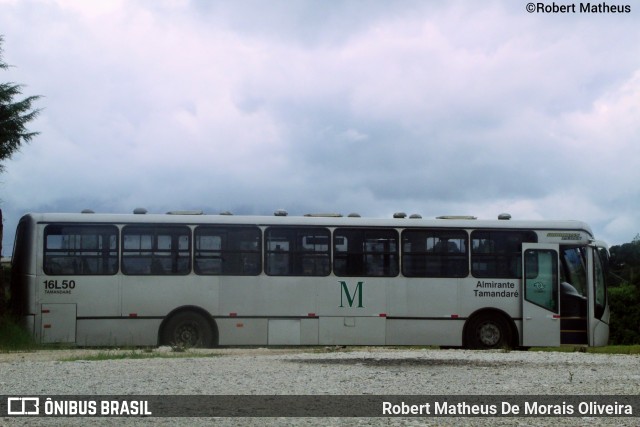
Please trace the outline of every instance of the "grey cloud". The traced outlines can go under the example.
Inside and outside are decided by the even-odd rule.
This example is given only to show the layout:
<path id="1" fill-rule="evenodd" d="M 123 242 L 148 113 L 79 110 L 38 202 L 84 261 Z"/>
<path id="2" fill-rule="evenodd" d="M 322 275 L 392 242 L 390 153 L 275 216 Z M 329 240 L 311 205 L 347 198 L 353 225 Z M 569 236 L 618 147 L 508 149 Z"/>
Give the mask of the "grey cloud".
<path id="1" fill-rule="evenodd" d="M 13 229 L 20 213 L 29 210 L 78 211 L 87 207 L 100 211 L 127 212 L 140 205 L 157 212 L 183 208 L 266 215 L 281 207 L 298 214 L 316 211 L 358 212 L 366 216 L 386 215 L 401 210 L 429 215 L 468 214 L 492 217 L 506 210 L 521 218 L 575 218 L 592 222 L 597 234 L 613 243 L 627 242 L 640 230 L 637 157 L 640 51 L 632 36 L 638 35 L 637 16 L 581 16 L 571 20 L 550 16 L 531 16 L 512 2 L 426 4 L 422 2 L 295 2 L 192 2 L 132 2 L 105 4 L 106 11 L 88 10 L 81 2 L 65 8 L 47 2 L 46 14 L 22 3 L 3 6 L 0 28 L 4 28 L 6 60 L 19 68 L 14 78 L 45 97 L 46 109 L 35 126 L 43 134 L 6 166 L 2 198 L 7 230 Z M 4 248 L 10 247 L 11 230 L 5 235 Z"/>

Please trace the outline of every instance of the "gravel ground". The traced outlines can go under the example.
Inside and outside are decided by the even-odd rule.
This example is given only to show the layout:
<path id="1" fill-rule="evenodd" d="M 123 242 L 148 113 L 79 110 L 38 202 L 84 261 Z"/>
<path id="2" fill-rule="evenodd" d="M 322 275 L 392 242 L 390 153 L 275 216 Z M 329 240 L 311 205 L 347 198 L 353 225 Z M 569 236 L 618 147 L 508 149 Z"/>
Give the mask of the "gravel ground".
<path id="1" fill-rule="evenodd" d="M 132 359 L 92 361 L 83 360 L 65 361 L 66 358 L 109 353 L 118 354 L 118 350 L 61 350 L 0 354 L 0 395 L 251 395 L 543 395 L 640 395 L 640 356 L 562 353 L 370 348 L 349 347 L 345 349 L 216 349 L 198 351 L 207 357 Z M 397 425 L 640 425 L 640 418 L 569 417 L 563 418 L 427 418 L 82 418 L 17 418 L 0 418 L 0 425 L 173 425 L 304 425 L 308 426 L 345 425 L 382 426 Z M 156 352 L 170 352 L 161 348 Z M 133 350 L 121 350 L 126 354 Z"/>

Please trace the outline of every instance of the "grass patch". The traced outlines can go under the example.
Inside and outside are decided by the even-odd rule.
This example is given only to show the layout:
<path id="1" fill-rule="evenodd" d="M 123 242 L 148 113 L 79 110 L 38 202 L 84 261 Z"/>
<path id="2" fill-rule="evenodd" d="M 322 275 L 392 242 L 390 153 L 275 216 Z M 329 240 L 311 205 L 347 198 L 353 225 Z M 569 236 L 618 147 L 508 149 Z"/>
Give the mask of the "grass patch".
<path id="1" fill-rule="evenodd" d="M 126 351 L 116 350 L 111 350 L 103 351 L 93 354 L 78 355 L 60 359 L 60 361 L 66 362 L 83 361 L 97 361 L 120 360 L 151 359 L 165 359 L 188 358 L 207 358 L 220 356 L 217 354 L 211 353 L 190 351 L 178 352 L 163 352 L 147 349 L 139 350 L 135 349 Z"/>
<path id="2" fill-rule="evenodd" d="M 39 348 L 34 342 L 30 334 L 21 327 L 17 322 L 5 314 L 4 316 L 0 317 L 0 352 L 31 351 L 33 351 Z"/>
<path id="3" fill-rule="evenodd" d="M 636 355 L 640 354 L 640 345 L 611 345 L 603 347 L 590 347 L 574 346 L 552 347 L 534 347 L 529 350 L 533 351 L 560 352 L 579 352 L 597 354 L 619 354 Z"/>
<path id="4" fill-rule="evenodd" d="M 160 358 L 164 359 L 179 358 L 208 358 L 222 356 L 218 353 L 210 353 L 205 350 L 183 349 L 176 349 L 172 347 L 171 351 L 160 351 L 150 348 L 134 348 L 126 350 L 118 349 L 108 349 L 102 350 L 97 353 L 74 356 L 62 359 L 60 361 L 93 361 L 135 359 L 149 359 Z M 533 347 L 528 351 L 560 352 L 569 353 L 576 352 L 598 354 L 611 354 L 640 355 L 640 345 L 612 345 L 610 346 L 593 348 L 578 346 L 548 347 Z M 348 352 L 362 351 L 363 347 L 355 346 L 317 346 L 303 347 L 287 347 L 287 349 L 296 349 L 302 353 L 319 353 Z M 437 350 L 437 347 L 402 347 L 392 346 L 388 348 L 402 350 Z M 502 352 L 510 352 L 510 349 L 498 349 Z M 52 349 L 51 345 L 39 348 Z M 276 346 L 269 349 L 278 350 Z M 388 347 L 375 347 L 385 349 Z"/>
<path id="5" fill-rule="evenodd" d="M 636 355 L 640 354 L 640 345 L 609 345 L 611 346 L 587 348 L 587 353 L 606 354 L 623 354 Z"/>

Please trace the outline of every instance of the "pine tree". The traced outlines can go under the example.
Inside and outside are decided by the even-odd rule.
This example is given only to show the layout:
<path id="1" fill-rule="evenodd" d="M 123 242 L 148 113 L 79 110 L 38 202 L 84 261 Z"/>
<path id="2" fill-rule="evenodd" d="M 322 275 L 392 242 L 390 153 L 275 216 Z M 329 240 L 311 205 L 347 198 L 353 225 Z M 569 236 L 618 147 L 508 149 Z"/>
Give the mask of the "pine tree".
<path id="1" fill-rule="evenodd" d="M 32 120 L 39 114 L 40 110 L 32 108 L 32 104 L 41 96 L 30 96 L 21 100 L 15 100 L 21 93 L 23 85 L 11 83 L 0 83 L 0 162 L 7 160 L 19 149 L 22 144 L 31 140 L 39 132 L 29 132 L 26 128 L 26 124 Z M 0 35 L 0 70 L 5 70 L 10 67 L 2 61 L 2 45 L 3 39 Z M 0 163 L 0 172 L 4 169 L 2 164 Z"/>

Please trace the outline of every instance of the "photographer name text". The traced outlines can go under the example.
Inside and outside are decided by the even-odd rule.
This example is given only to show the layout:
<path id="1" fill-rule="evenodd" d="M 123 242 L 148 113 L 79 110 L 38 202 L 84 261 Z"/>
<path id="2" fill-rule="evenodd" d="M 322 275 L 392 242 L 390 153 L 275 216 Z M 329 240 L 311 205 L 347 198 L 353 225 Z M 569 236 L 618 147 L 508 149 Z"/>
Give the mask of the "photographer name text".
<path id="1" fill-rule="evenodd" d="M 573 415 L 602 416 L 633 415 L 632 405 L 615 403 L 611 404 L 601 404 L 596 401 L 584 401 L 576 405 L 563 402 L 556 404 L 546 404 L 535 402 L 524 402 L 524 405 L 502 402 L 498 404 L 469 404 L 465 402 L 459 402 L 455 404 L 446 402 L 427 402 L 418 405 L 402 402 L 398 404 L 386 401 L 382 405 L 382 416 L 405 415 L 458 416 L 511 416 L 515 415 L 544 416 L 562 416 Z"/>
<path id="2" fill-rule="evenodd" d="M 604 2 L 596 3 L 586 2 L 565 4 L 553 2 L 549 3 L 541 2 L 530 2 L 526 4 L 526 9 L 529 13 L 552 14 L 626 14 L 631 13 L 631 5 L 625 4 L 612 4 Z"/>

